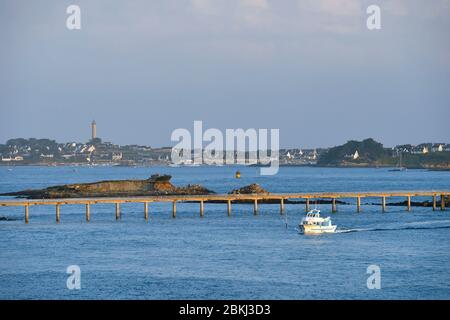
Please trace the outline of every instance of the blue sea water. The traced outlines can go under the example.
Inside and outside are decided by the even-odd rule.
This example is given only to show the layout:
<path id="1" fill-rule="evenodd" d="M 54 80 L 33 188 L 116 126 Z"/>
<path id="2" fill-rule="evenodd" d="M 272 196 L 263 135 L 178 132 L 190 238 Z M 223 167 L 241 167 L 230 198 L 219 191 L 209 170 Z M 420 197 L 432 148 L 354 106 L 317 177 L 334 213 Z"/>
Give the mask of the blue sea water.
<path id="1" fill-rule="evenodd" d="M 233 204 L 232 217 L 228 217 L 225 204 L 205 204 L 205 217 L 200 219 L 198 203 L 179 203 L 177 209 L 177 219 L 171 219 L 171 204 L 151 204 L 149 223 L 144 222 L 142 204 L 123 204 L 121 221 L 115 222 L 113 205 L 92 205 L 91 210 L 91 223 L 85 223 L 84 207 L 76 205 L 61 207 L 61 224 L 55 224 L 55 208 L 42 206 L 30 207 L 30 224 L 24 225 L 22 208 L 0 207 L 0 216 L 13 220 L 0 222 L 0 299 L 450 299 L 450 208 L 443 212 L 415 206 L 409 214 L 404 207 L 389 207 L 387 213 L 382 214 L 378 199 L 363 199 L 363 213 L 357 214 L 353 200 L 349 199 L 350 205 L 338 205 L 338 213 L 332 214 L 329 205 L 320 205 L 323 215 L 330 215 L 341 230 L 352 230 L 331 235 L 307 236 L 298 233 L 296 227 L 304 213 L 304 204 L 286 204 L 286 216 L 280 216 L 278 205 L 261 204 L 259 216 L 254 216 L 251 205 Z M 0 166 L 0 193 L 67 183 L 115 179 L 145 178 L 155 173 L 173 174 L 173 184 L 199 183 L 220 193 L 255 182 L 272 192 L 403 190 L 450 189 L 450 172 L 436 172 L 421 170 L 410 170 L 406 172 L 391 172 L 386 169 L 355 169 L 282 167 L 276 176 L 259 176 L 259 168 L 241 167 L 242 179 L 234 179 L 235 167 L 128 168 L 124 167 L 15 167 L 11 170 Z M 68 265 L 78 265 L 81 270 L 81 290 L 69 290 L 66 285 Z M 367 289 L 368 265 L 378 265 L 381 271 L 381 289 Z M 398 197 L 387 201 L 404 201 Z"/>

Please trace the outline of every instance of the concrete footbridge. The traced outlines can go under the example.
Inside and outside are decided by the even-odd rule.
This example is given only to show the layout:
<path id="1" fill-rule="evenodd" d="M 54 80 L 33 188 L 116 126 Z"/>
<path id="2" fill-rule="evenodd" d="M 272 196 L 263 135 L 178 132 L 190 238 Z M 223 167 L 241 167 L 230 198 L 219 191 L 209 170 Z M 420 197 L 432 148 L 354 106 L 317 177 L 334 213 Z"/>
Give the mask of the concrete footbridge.
<path id="1" fill-rule="evenodd" d="M 292 193 L 238 194 L 219 194 L 197 195 L 170 195 L 127 197 L 65 198 L 49 199 L 10 199 L 0 200 L 0 207 L 23 207 L 25 224 L 29 222 L 29 217 L 30 207 L 35 206 L 55 206 L 56 223 L 60 223 L 61 206 L 66 205 L 85 205 L 85 209 L 86 221 L 89 222 L 91 217 L 91 206 L 98 204 L 111 204 L 115 206 L 115 216 L 118 221 L 121 217 L 121 204 L 128 203 L 141 203 L 143 206 L 144 220 L 148 221 L 150 203 L 162 203 L 164 202 L 172 204 L 172 217 L 175 218 L 177 210 L 177 203 L 188 202 L 198 202 L 200 218 L 204 216 L 204 203 L 226 203 L 228 216 L 231 216 L 232 210 L 232 203 L 253 203 L 253 213 L 258 215 L 258 205 L 266 203 L 279 203 L 280 209 L 280 214 L 284 214 L 285 208 L 285 202 L 288 200 L 303 200 L 305 203 L 305 210 L 310 211 L 310 202 L 322 200 L 329 200 L 331 204 L 332 212 L 337 212 L 337 199 L 356 199 L 356 211 L 361 213 L 361 199 L 366 198 L 377 198 L 381 199 L 381 204 L 382 212 L 386 212 L 387 203 L 386 202 L 387 198 L 396 197 L 400 197 L 406 199 L 405 206 L 407 211 L 411 211 L 411 199 L 414 197 L 429 197 L 432 201 L 432 209 L 437 211 L 438 199 L 440 197 L 440 210 L 445 210 L 445 197 L 450 196 L 450 190 L 408 191 L 377 191 L 355 192 L 326 192 Z"/>

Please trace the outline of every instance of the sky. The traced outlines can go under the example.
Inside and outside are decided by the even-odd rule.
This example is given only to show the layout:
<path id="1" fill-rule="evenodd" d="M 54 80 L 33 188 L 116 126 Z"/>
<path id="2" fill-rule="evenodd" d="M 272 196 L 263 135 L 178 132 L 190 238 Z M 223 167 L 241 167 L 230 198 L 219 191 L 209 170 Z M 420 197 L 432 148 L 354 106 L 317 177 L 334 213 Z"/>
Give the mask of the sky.
<path id="1" fill-rule="evenodd" d="M 373 138 L 387 146 L 407 143 L 450 142 L 450 0 L 163 0 L 101 0 L 46 1 L 1 0 L 0 5 L 0 144 L 11 138 L 51 138 L 59 142 L 86 141 L 90 138 L 90 123 L 95 118 L 99 138 L 119 144 L 139 144 L 157 147 L 175 145 L 170 140 L 172 131 L 178 128 L 193 130 L 193 120 L 202 120 L 204 128 L 235 129 L 280 129 L 280 147 L 330 147 L 354 139 Z M 66 29 L 66 8 L 74 3 L 81 8 L 81 30 Z M 373 3 L 381 8 L 381 30 L 368 30 L 366 9 Z"/>

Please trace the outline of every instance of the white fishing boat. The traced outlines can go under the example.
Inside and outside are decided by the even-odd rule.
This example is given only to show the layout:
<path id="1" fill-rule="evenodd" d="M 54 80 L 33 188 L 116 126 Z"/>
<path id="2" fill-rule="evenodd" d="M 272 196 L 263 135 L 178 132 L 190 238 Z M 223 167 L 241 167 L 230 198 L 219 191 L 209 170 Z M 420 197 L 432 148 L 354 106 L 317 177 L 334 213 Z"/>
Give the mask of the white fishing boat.
<path id="1" fill-rule="evenodd" d="M 312 209 L 314 210 L 309 211 L 303 219 L 299 225 L 300 232 L 307 234 L 315 234 L 330 233 L 334 233 L 336 229 L 337 225 L 332 225 L 330 217 L 324 218 L 320 217 L 320 210 L 316 209 Z"/>

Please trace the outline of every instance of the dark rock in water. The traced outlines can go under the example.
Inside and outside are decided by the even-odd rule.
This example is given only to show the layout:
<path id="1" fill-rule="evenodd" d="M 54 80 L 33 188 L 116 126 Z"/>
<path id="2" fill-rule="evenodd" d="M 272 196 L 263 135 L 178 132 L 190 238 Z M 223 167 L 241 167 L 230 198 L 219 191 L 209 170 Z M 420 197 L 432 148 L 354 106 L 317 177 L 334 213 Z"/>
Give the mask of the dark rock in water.
<path id="1" fill-rule="evenodd" d="M 177 190 L 178 194 L 192 195 L 193 194 L 211 194 L 216 193 L 200 185 L 196 184 L 190 184 L 184 187 L 178 187 Z"/>
<path id="2" fill-rule="evenodd" d="M 233 190 L 227 194 L 269 194 L 269 192 L 264 189 L 258 184 L 255 183 L 238 189 Z"/>
<path id="3" fill-rule="evenodd" d="M 156 174 L 145 180 L 118 180 L 102 181 L 90 183 L 73 184 L 54 186 L 38 190 L 27 190 L 9 193 L 0 195 L 14 196 L 32 199 L 74 198 L 93 197 L 109 197 L 132 196 L 173 195 L 190 195 L 209 194 L 215 193 L 199 185 L 190 185 L 183 187 L 174 186 L 170 181 L 171 175 L 160 175 Z"/>
<path id="4" fill-rule="evenodd" d="M 411 203 L 410 203 L 412 207 L 431 207 L 433 206 L 433 202 L 429 200 L 424 200 L 426 201 L 411 201 Z M 405 200 L 405 201 L 396 202 L 392 202 L 385 204 L 388 206 L 407 206 L 408 202 Z M 445 208 L 446 207 L 450 206 L 450 198 L 446 196 L 444 199 Z M 441 207 L 441 202 L 439 197 L 436 202 L 436 207 Z M 376 203 L 372 203 L 372 205 L 380 205 L 382 204 Z"/>
<path id="5" fill-rule="evenodd" d="M 432 207 L 432 202 L 427 200 L 422 202 L 412 201 L 410 202 L 411 206 L 416 207 Z M 394 202 L 389 202 L 385 204 L 388 206 L 407 206 L 408 202 L 405 200 L 406 201 Z M 382 204 L 376 203 L 373 204 L 376 205 L 380 205 Z M 438 203 L 439 205 L 441 204 L 439 203 Z"/>
<path id="6" fill-rule="evenodd" d="M 19 220 L 15 218 L 11 218 L 0 216 L 0 221 L 16 221 Z"/>

